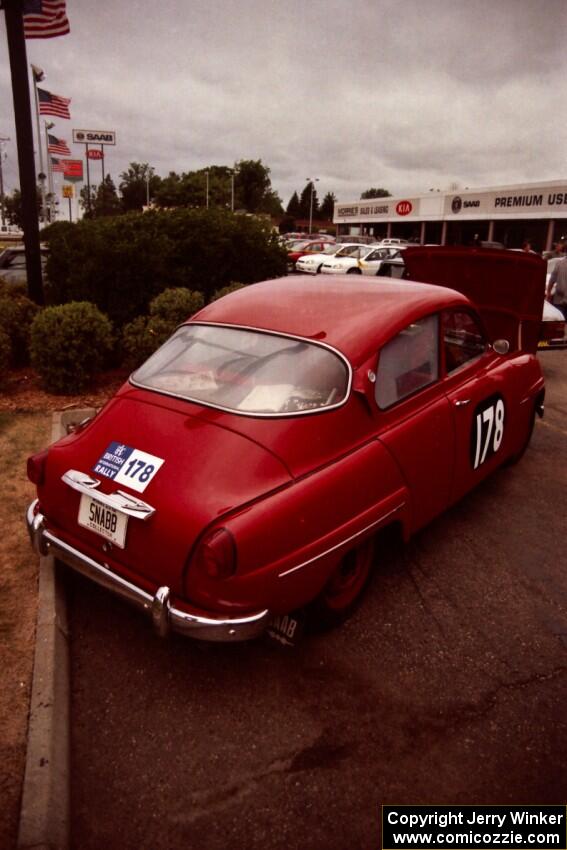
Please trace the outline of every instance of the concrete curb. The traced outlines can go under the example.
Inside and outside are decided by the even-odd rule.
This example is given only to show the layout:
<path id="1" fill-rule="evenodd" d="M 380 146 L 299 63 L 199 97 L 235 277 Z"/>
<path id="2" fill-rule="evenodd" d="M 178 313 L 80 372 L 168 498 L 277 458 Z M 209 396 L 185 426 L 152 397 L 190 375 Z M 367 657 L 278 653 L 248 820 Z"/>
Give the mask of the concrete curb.
<path id="1" fill-rule="evenodd" d="M 59 571 L 52 556 L 40 557 L 39 588 L 36 638 L 28 733 L 28 738 L 17 847 L 21 850 L 67 850 L 69 845 L 70 797 L 70 698 L 68 626 L 65 594 Z M 79 422 L 95 412 L 92 408 L 53 413 L 51 438 L 53 443 L 67 433 L 68 426 Z"/>

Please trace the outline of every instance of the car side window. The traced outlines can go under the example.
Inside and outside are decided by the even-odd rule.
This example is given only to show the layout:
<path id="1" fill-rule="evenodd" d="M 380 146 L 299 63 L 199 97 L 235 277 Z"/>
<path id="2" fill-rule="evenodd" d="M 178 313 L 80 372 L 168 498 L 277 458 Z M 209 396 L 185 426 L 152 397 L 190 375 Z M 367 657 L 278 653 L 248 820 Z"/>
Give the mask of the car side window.
<path id="1" fill-rule="evenodd" d="M 449 374 L 465 365 L 483 354 L 487 348 L 487 343 L 480 325 L 476 317 L 467 311 L 452 310 L 444 312 L 442 316 L 443 330 L 443 341 L 446 371 Z"/>
<path id="2" fill-rule="evenodd" d="M 397 402 L 439 379 L 439 315 L 433 315 L 411 323 L 384 346 L 380 352 L 375 387 L 375 399 L 381 409 L 388 408 Z"/>

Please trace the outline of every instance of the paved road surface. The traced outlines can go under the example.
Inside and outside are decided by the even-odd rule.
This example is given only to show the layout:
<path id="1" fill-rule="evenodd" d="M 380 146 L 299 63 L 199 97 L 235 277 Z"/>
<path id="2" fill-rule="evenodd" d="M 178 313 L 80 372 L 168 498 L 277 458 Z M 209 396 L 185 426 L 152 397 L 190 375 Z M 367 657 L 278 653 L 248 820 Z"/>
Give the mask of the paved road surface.
<path id="1" fill-rule="evenodd" d="M 567 795 L 567 571 L 566 565 L 567 405 L 567 351 L 542 354 L 548 384 L 545 420 L 537 423 L 531 448 L 519 465 L 501 471 L 418 536 L 406 550 L 383 564 L 360 611 L 345 627 L 324 637 L 309 637 L 292 653 L 267 645 L 204 646 L 178 638 L 161 643 L 139 615 L 80 578 L 72 581 L 73 844 L 79 850 L 162 848 L 201 850 L 370 850 L 378 847 L 379 805 L 385 803 L 564 803 Z"/>

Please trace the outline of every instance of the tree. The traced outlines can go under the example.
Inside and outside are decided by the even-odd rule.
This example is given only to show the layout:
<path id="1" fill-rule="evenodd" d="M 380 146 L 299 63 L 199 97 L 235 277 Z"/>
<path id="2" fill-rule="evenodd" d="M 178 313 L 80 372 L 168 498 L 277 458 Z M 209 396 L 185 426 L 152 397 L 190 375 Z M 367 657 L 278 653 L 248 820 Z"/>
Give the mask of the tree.
<path id="1" fill-rule="evenodd" d="M 279 214 L 283 211 L 281 200 L 271 187 L 270 169 L 264 165 L 261 160 L 241 160 L 235 164 L 235 191 L 237 202 L 237 208 L 242 208 L 251 213 L 265 212 L 272 214 Z"/>
<path id="2" fill-rule="evenodd" d="M 80 203 L 84 211 L 84 218 L 97 218 L 105 216 L 113 216 L 121 213 L 121 205 L 117 193 L 115 185 L 109 173 L 97 187 L 90 186 L 90 207 L 89 204 L 89 194 L 88 187 L 84 186 L 81 190 L 80 195 Z"/>
<path id="3" fill-rule="evenodd" d="M 333 192 L 328 192 L 325 196 L 319 210 L 319 217 L 326 221 L 331 221 L 333 217 L 334 209 L 334 205 L 336 201 L 336 197 Z"/>
<path id="4" fill-rule="evenodd" d="M 312 181 L 309 181 L 306 185 L 301 194 L 299 203 L 300 207 L 300 217 L 307 219 L 310 218 L 311 212 L 312 210 L 312 217 L 317 218 L 319 211 L 319 204 L 316 190 Z M 313 193 L 312 208 L 311 206 L 311 202 L 312 193 Z"/>
<path id="5" fill-rule="evenodd" d="M 12 195 L 4 195 L 4 209 L 6 218 L 9 223 L 23 229 L 22 206 L 22 199 L 20 190 L 15 189 Z M 40 189 L 37 187 L 37 206 L 38 216 L 41 209 L 41 198 Z"/>
<path id="6" fill-rule="evenodd" d="M 295 190 L 291 197 L 286 209 L 286 213 L 290 216 L 295 218 L 300 216 L 300 203 L 299 198 Z"/>
<path id="7" fill-rule="evenodd" d="M 391 197 L 391 193 L 389 191 L 382 188 L 371 188 L 361 193 L 360 198 L 363 199 L 369 199 L 387 197 Z"/>
<path id="8" fill-rule="evenodd" d="M 121 174 L 119 187 L 121 195 L 121 201 L 122 209 L 126 212 L 133 210 L 141 210 L 146 205 L 148 193 L 152 200 L 162 181 L 155 173 L 153 168 L 147 163 L 131 162 L 127 170 Z"/>

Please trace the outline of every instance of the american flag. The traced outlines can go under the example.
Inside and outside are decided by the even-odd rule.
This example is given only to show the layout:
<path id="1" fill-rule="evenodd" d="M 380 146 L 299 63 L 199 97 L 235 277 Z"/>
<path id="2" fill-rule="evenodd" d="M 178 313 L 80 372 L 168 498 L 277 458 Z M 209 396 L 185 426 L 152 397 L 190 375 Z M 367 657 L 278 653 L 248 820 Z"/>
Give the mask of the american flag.
<path id="1" fill-rule="evenodd" d="M 39 114 L 50 115 L 67 119 L 70 119 L 69 105 L 71 101 L 69 98 L 64 98 L 51 93 L 44 89 L 37 87 L 39 106 Z"/>
<path id="2" fill-rule="evenodd" d="M 58 172 L 65 173 L 65 167 L 63 163 L 59 160 L 52 157 L 50 158 L 51 164 L 51 168 L 52 172 Z"/>
<path id="3" fill-rule="evenodd" d="M 48 152 L 52 154 L 67 156 L 71 156 L 71 152 L 66 142 L 48 133 Z"/>
<path id="4" fill-rule="evenodd" d="M 23 9 L 24 38 L 49 38 L 64 35 L 70 32 L 69 22 L 66 13 L 66 0 L 24 0 Z"/>

